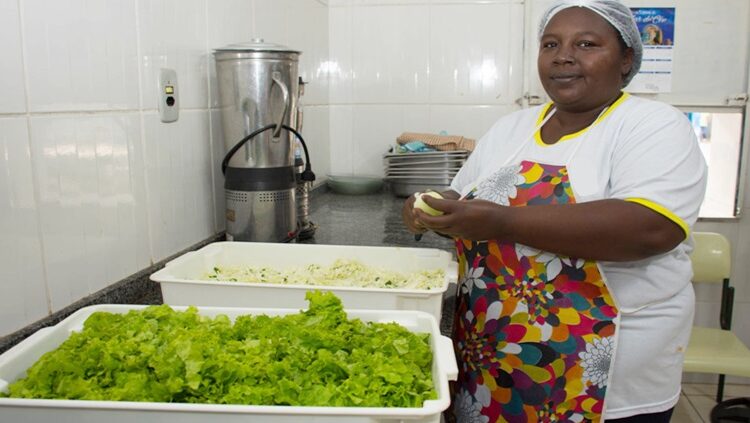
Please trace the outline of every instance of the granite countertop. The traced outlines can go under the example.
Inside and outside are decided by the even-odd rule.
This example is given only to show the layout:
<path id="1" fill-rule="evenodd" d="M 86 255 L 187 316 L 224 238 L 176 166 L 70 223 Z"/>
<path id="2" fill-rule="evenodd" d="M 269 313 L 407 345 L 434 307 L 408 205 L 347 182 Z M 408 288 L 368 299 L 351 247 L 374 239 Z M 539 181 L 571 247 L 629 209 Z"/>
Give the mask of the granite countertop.
<path id="1" fill-rule="evenodd" d="M 454 253 L 453 241 L 432 233 L 426 233 L 419 242 L 406 229 L 401 220 L 401 210 L 404 200 L 386 191 L 368 195 L 343 195 L 334 193 L 321 186 L 311 192 L 309 220 L 317 227 L 312 237 L 299 242 L 316 244 L 371 246 L 395 246 L 404 247 L 435 248 Z M 18 331 L 0 338 L 0 354 L 43 327 L 54 325 L 82 307 L 98 304 L 159 304 L 163 302 L 159 285 L 149 280 L 150 275 L 163 267 L 165 263 L 189 251 L 197 249 L 209 243 L 224 240 L 223 233 L 201 242 L 158 263 L 83 299 L 53 314 Z M 453 316 L 456 286 L 452 283 L 443 297 L 443 316 L 440 323 L 441 332 L 445 335 L 450 334 Z"/>
<path id="2" fill-rule="evenodd" d="M 425 233 L 420 241 L 415 241 L 414 235 L 408 232 L 401 219 L 401 211 L 404 200 L 386 192 L 369 195 L 340 195 L 326 190 L 311 197 L 309 218 L 317 227 L 313 239 L 302 241 L 304 243 L 353 245 L 390 246 L 430 248 L 442 249 L 450 252 L 454 252 L 453 241 L 432 233 Z"/>

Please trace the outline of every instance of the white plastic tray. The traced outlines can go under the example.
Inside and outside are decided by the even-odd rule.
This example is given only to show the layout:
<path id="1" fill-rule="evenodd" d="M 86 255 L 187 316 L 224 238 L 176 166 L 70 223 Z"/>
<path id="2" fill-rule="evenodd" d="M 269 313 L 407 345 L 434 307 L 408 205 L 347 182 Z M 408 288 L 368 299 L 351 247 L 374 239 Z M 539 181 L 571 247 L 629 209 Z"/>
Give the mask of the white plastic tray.
<path id="1" fill-rule="evenodd" d="M 456 283 L 457 265 L 450 253 L 440 249 L 300 244 L 239 242 L 215 242 L 195 251 L 189 252 L 168 263 L 164 268 L 152 274 L 150 279 L 160 284 L 164 303 L 175 305 L 201 305 L 223 307 L 257 307 L 306 308 L 305 292 L 316 289 L 333 292 L 341 299 L 345 308 L 356 309 L 401 310 L 416 310 L 431 313 L 439 322 L 441 317 L 442 298 L 450 283 Z M 405 273 L 426 270 L 444 269 L 445 277 L 441 286 L 433 289 L 398 289 L 295 285 L 279 285 L 264 283 L 227 282 L 206 280 L 202 277 L 216 266 L 265 266 L 283 269 L 311 264 L 317 264 L 325 266 L 333 264 L 337 259 L 348 259 L 357 260 L 368 266 Z"/>
<path id="2" fill-rule="evenodd" d="M 100 401 L 0 398 L 0 421 L 5 422 L 44 422 L 67 423 L 105 422 L 109 423 L 130 422 L 161 422 L 202 423 L 209 422 L 298 423 L 302 422 L 369 423 L 392 422 L 402 420 L 419 423 L 438 423 L 441 414 L 449 405 L 448 381 L 457 378 L 457 367 L 450 339 L 440 334 L 436 320 L 430 315 L 422 312 L 408 311 L 347 310 L 348 318 L 358 318 L 364 321 L 385 322 L 396 322 L 413 332 L 430 333 L 433 356 L 432 372 L 437 399 L 425 401 L 422 408 L 311 407 L 289 406 L 266 406 Z M 45 353 L 56 348 L 74 332 L 81 330 L 84 321 L 94 312 L 101 311 L 122 314 L 147 307 L 136 305 L 97 305 L 80 309 L 53 327 L 42 329 L 0 356 L 0 391 L 7 392 L 8 384 L 26 375 L 25 371 Z M 199 307 L 199 314 L 207 316 L 226 315 L 232 319 L 238 316 L 263 314 L 274 316 L 298 313 L 297 309 Z M 172 307 L 181 311 L 187 307 Z"/>

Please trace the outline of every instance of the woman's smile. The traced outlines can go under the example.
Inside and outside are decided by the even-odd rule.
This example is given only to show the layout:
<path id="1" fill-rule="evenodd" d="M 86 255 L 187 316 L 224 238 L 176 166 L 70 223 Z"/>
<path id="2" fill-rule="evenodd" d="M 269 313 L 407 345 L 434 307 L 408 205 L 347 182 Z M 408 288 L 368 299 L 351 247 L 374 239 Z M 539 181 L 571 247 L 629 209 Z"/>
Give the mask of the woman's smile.
<path id="1" fill-rule="evenodd" d="M 580 74 L 572 73 L 561 73 L 555 74 L 550 75 L 550 79 L 555 82 L 565 84 L 577 81 L 583 78 Z"/>

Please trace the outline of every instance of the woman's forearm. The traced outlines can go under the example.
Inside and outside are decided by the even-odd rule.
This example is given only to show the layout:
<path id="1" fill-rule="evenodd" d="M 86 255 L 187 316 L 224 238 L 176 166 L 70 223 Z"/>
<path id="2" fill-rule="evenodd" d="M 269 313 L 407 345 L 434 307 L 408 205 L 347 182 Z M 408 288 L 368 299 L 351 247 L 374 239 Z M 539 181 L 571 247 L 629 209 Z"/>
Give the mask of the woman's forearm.
<path id="1" fill-rule="evenodd" d="M 610 261 L 633 261 L 670 251 L 684 239 L 685 234 L 681 227 L 664 216 L 648 208 L 636 203 L 612 199 L 577 204 L 522 207 L 503 207 L 491 218 L 494 237 L 509 241 L 513 241 L 539 249 L 571 257 Z"/>

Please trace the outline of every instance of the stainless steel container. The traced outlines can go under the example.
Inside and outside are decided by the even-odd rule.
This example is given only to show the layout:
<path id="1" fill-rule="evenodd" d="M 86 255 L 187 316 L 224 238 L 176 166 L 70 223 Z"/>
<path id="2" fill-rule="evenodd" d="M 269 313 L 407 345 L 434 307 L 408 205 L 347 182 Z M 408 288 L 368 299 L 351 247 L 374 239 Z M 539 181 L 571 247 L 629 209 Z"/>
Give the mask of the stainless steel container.
<path id="1" fill-rule="evenodd" d="M 297 224 L 295 196 L 294 135 L 281 128 L 283 124 L 295 129 L 298 112 L 298 59 L 300 52 L 281 45 L 267 43 L 258 38 L 247 43 L 231 45 L 214 50 L 219 92 L 219 102 L 225 146 L 228 151 L 253 132 L 271 124 L 275 125 L 273 129 L 262 132 L 248 141 L 230 157 L 225 172 L 227 240 L 268 242 L 287 241 L 296 237 Z"/>
<path id="2" fill-rule="evenodd" d="M 422 192 L 428 190 L 443 191 L 449 189 L 451 182 L 471 152 L 461 150 L 455 151 L 445 151 L 384 154 L 385 179 L 389 184 L 391 192 L 398 197 L 407 197 L 416 192 Z"/>

